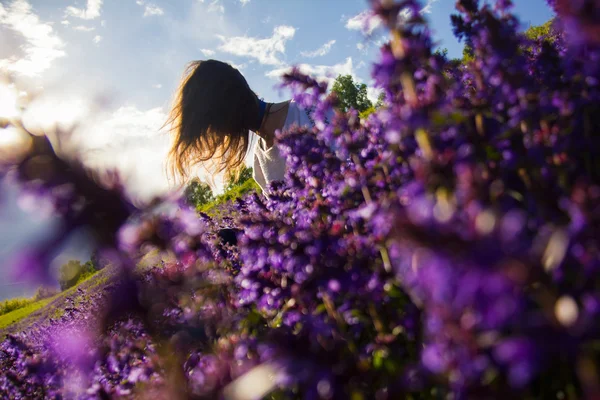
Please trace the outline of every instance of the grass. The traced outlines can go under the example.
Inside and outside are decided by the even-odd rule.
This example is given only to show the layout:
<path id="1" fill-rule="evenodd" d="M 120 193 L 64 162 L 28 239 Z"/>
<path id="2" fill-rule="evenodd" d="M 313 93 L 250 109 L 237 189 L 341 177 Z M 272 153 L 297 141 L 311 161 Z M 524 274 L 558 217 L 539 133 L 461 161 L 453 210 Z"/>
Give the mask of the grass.
<path id="1" fill-rule="evenodd" d="M 219 206 L 228 202 L 236 199 L 241 197 L 250 192 L 255 191 L 261 194 L 261 188 L 252 177 L 240 185 L 236 186 L 232 189 L 218 196 L 215 200 L 211 202 L 198 207 L 198 210 L 210 214 L 215 209 Z"/>
<path id="2" fill-rule="evenodd" d="M 53 301 L 61 298 L 65 298 L 73 293 L 81 285 L 97 275 L 101 271 L 96 271 L 93 273 L 87 274 L 78 280 L 77 284 L 59 293 L 54 296 L 37 301 L 32 298 L 30 303 L 24 306 L 0 316 L 0 330 L 7 328 L 31 315 L 33 313 L 52 303 Z M 107 282 L 110 277 L 106 275 L 101 277 L 89 288 L 94 288 Z M 52 312 L 51 317 L 58 318 L 64 313 L 63 309 L 58 307 Z"/>
<path id="3" fill-rule="evenodd" d="M 0 316 L 4 315 L 16 310 L 27 306 L 35 302 L 34 298 L 15 298 L 11 299 L 0 302 Z"/>
<path id="4" fill-rule="evenodd" d="M 23 319 L 39 309 L 40 309 L 49 303 L 61 294 L 55 296 L 35 302 L 29 304 L 25 306 L 0 316 L 0 329 L 5 328 Z"/>
<path id="5" fill-rule="evenodd" d="M 72 287 L 76 287 L 82 283 L 88 280 L 100 271 L 98 270 L 94 270 L 92 271 L 87 271 L 81 274 L 77 281 Z"/>
<path id="6" fill-rule="evenodd" d="M 29 298 L 21 297 L 9 299 L 4 300 L 0 302 L 0 316 L 7 314 L 30 305 L 44 299 L 52 297 L 59 293 L 57 289 L 49 286 L 40 286 L 34 296 Z"/>
<path id="7" fill-rule="evenodd" d="M 173 263 L 177 261 L 176 255 L 171 251 L 162 251 L 158 249 L 152 249 L 142 256 L 140 260 L 136 263 L 136 271 L 142 272 L 157 266 L 161 266 L 161 261 L 165 263 Z"/>
<path id="8" fill-rule="evenodd" d="M 83 275 L 73 286 L 53 296 L 38 301 L 34 298 L 28 299 L 12 299 L 15 300 L 30 300 L 29 303 L 17 309 L 12 310 L 0 316 L 0 341 L 4 338 L 6 334 L 18 332 L 25 330 L 34 322 L 45 320 L 49 318 L 58 319 L 64 314 L 64 310 L 67 305 L 65 301 L 71 295 L 75 307 L 89 300 L 89 294 L 101 289 L 112 282 L 111 281 L 116 275 L 110 266 L 106 267 L 93 273 Z M 167 252 L 162 252 L 157 250 L 153 250 L 148 253 L 140 262 L 137 266 L 140 272 L 155 265 L 160 265 L 160 260 L 171 261 L 175 261 L 175 256 Z M 80 288 L 84 289 L 82 293 L 74 293 Z M 4 302 L 9 302 L 12 300 L 8 300 Z"/>

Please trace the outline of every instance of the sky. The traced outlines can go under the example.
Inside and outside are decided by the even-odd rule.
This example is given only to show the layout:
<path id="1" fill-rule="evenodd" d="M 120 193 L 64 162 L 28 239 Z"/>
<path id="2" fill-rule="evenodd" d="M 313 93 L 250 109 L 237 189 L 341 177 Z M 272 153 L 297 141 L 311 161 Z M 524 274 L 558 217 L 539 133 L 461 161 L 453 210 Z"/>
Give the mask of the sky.
<path id="1" fill-rule="evenodd" d="M 329 74 L 330 80 L 339 74 L 352 74 L 356 81 L 367 83 L 371 98 L 377 98 L 370 77 L 370 63 L 377 58 L 378 46 L 387 38 L 382 27 L 374 29 L 366 36 L 362 22 L 367 5 L 366 0 L 288 0 L 284 1 L 252 0 L 182 0 L 176 2 L 161 0 L 1 0 L 0 5 L 0 70 L 11 72 L 23 97 L 42 93 L 27 115 L 33 123 L 47 126 L 56 120 L 66 126 L 75 121 L 85 121 L 78 133 L 86 160 L 93 165 L 118 166 L 129 187 L 137 195 L 146 198 L 169 188 L 164 173 L 164 158 L 169 146 L 169 137 L 159 132 L 186 64 L 192 60 L 213 58 L 229 62 L 242 72 L 253 89 L 268 101 L 284 100 L 287 94 L 276 88 L 280 76 L 292 65 L 301 64 L 304 70 L 322 77 Z M 450 57 L 460 57 L 462 46 L 452 36 L 449 17 L 453 10 L 454 0 L 423 0 L 423 13 L 429 19 L 437 45 L 448 49 Z M 516 0 L 516 10 L 525 27 L 547 21 L 552 16 L 544 0 Z"/>
<path id="2" fill-rule="evenodd" d="M 26 126 L 49 130 L 55 126 L 67 128 L 77 125 L 75 146 L 90 166 L 118 168 L 131 194 L 144 200 L 171 188 L 165 174 L 164 163 L 170 140 L 161 128 L 186 64 L 193 60 L 212 58 L 228 62 L 240 70 L 254 90 L 268 102 L 288 99 L 288 93 L 277 88 L 280 75 L 293 65 L 300 65 L 303 70 L 330 81 L 340 74 L 351 74 L 357 82 L 367 83 L 371 99 L 377 96 L 370 77 L 370 65 L 377 58 L 378 46 L 386 40 L 385 29 L 375 26 L 366 32 L 362 23 L 368 4 L 366 0 L 132 0 L 0 0 L 0 75 L 9 74 L 15 85 L 9 86 L 0 79 L 0 116 L 14 111 L 14 102 L 30 100 L 31 104 L 24 116 Z M 454 10 L 454 0 L 422 0 L 423 14 L 429 21 L 437 46 L 448 49 L 450 57 L 461 57 L 462 45 L 455 40 L 451 32 L 450 17 Z M 8 248 L 17 247 L 20 240 L 41 229 L 34 214 L 27 223 L 12 200 L 18 198 L 10 194 L 10 221 L 0 227 L 0 244 L 11 242 L 10 246 L 0 246 L 0 265 Z M 544 0 L 515 0 L 515 8 L 524 28 L 545 22 L 553 16 Z M 0 146 L 10 142 L 10 135 L 2 131 Z"/>

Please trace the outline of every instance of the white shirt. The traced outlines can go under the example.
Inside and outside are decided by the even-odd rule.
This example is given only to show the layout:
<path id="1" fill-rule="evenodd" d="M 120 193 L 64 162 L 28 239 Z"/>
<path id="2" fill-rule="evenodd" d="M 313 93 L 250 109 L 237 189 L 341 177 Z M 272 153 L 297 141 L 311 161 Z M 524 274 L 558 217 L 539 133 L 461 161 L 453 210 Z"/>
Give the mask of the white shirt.
<path id="1" fill-rule="evenodd" d="M 264 139 L 259 138 L 254 148 L 254 156 L 253 177 L 265 193 L 267 192 L 267 186 L 270 182 L 284 179 L 286 163 L 285 158 L 281 156 L 278 147 L 274 145 L 268 149 Z M 307 127 L 313 127 L 313 124 L 308 115 L 308 113 L 292 100 L 289 104 L 287 116 L 282 131 L 291 128 L 292 126 Z"/>

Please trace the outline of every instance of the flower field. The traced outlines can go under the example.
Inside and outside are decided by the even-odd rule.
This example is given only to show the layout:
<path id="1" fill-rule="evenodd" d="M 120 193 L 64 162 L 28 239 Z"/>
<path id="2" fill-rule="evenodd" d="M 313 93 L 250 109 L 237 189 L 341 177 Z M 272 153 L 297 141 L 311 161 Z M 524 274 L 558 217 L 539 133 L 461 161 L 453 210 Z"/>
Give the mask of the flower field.
<path id="1" fill-rule="evenodd" d="M 81 228 L 93 232 L 111 266 L 76 289 L 61 305 L 9 332 L 0 345 L 0 398 L 37 398 L 294 399 L 600 399 L 600 0 L 548 0 L 557 14 L 548 33 L 532 38 L 522 35 L 510 1 L 458 0 L 452 20 L 455 34 L 468 45 L 472 56 L 457 63 L 436 52 L 417 0 L 371 0 L 372 16 L 386 25 L 391 34 L 371 72 L 385 96 L 384 105 L 362 121 L 354 110 L 324 122 L 337 100 L 327 94 L 327 85 L 295 70 L 285 76 L 285 86 L 293 90 L 297 103 L 314 108 L 315 129 L 294 129 L 278 134 L 279 145 L 288 160 L 285 181 L 273 183 L 269 197 L 253 193 L 232 203 L 216 217 L 197 212 L 182 201 L 162 198 L 141 210 L 123 196 L 117 179 L 92 179 L 77 161 L 58 158 L 46 137 L 29 135 L 17 119 L 3 124 L 23 131 L 31 143 L 27 153 L 0 171 L 25 193 L 50 204 L 64 222 L 53 237 L 15 258 L 15 267 L 32 277 L 46 280 L 53 249 Z M 237 246 L 222 245 L 216 233 L 223 227 L 241 228 Z M 136 268 L 141 256 L 158 253 L 151 265 Z"/>

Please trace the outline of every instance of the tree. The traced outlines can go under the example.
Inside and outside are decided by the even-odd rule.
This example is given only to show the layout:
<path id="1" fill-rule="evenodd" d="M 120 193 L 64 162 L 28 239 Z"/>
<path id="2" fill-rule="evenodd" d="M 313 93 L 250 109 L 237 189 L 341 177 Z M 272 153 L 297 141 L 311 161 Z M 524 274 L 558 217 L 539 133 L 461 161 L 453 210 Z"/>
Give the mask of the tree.
<path id="1" fill-rule="evenodd" d="M 378 96 L 377 100 L 374 106 L 376 110 L 382 107 L 385 101 L 385 92 L 382 91 Z"/>
<path id="2" fill-rule="evenodd" d="M 448 49 L 446 48 L 439 48 L 434 51 L 434 56 L 438 56 L 444 59 L 447 59 L 448 57 Z"/>
<path id="3" fill-rule="evenodd" d="M 552 19 L 541 25 L 535 25 L 530 27 L 525 31 L 523 33 L 524 36 L 531 40 L 536 40 L 540 38 L 544 38 L 544 41 L 551 43 L 557 40 L 553 34 L 553 29 L 554 19 Z M 449 60 L 457 66 L 461 63 L 465 63 L 470 62 L 475 60 L 474 50 L 471 43 L 466 43 L 463 49 L 463 55 L 462 60 Z M 441 51 L 437 51 L 435 52 L 441 55 L 447 55 L 447 49 L 445 53 L 444 52 L 445 49 Z"/>
<path id="4" fill-rule="evenodd" d="M 214 196 L 210 187 L 208 184 L 203 183 L 198 179 L 194 179 L 185 189 L 184 195 L 188 202 L 196 207 L 209 203 L 214 200 Z"/>
<path id="5" fill-rule="evenodd" d="M 61 290 L 65 290 L 72 286 L 77 280 L 81 271 L 81 265 L 80 261 L 76 260 L 72 260 L 67 263 L 62 265 L 59 271 L 59 282 Z"/>
<path id="6" fill-rule="evenodd" d="M 82 280 L 94 274 L 97 270 L 93 263 L 94 262 L 89 261 L 82 265 L 79 260 L 72 260 L 61 266 L 59 272 L 59 282 L 60 286 L 63 291 L 75 285 Z"/>
<path id="7" fill-rule="evenodd" d="M 464 63 L 469 62 L 471 62 L 475 60 L 475 56 L 474 51 L 472 46 L 468 44 L 467 43 L 463 49 L 463 61 Z"/>
<path id="8" fill-rule="evenodd" d="M 351 75 L 339 75 L 336 79 L 331 90 L 337 95 L 340 105 L 340 109 L 345 112 L 352 108 L 360 112 L 363 112 L 373 106 L 367 95 L 367 87 L 365 83 L 361 84 L 355 83 Z"/>
<path id="9" fill-rule="evenodd" d="M 369 115 L 370 115 L 375 112 L 380 108 L 383 107 L 385 100 L 385 92 L 382 91 L 378 96 L 377 99 L 376 103 L 365 110 L 359 113 L 359 118 L 362 120 L 367 119 Z"/>
<path id="10" fill-rule="evenodd" d="M 100 270 L 104 268 L 109 264 L 109 260 L 105 257 L 103 257 L 99 250 L 94 250 L 91 255 L 91 257 L 90 261 L 94 267 L 94 269 L 99 271 Z"/>
<path id="11" fill-rule="evenodd" d="M 253 168 L 244 166 L 237 177 L 233 176 L 230 176 L 227 181 L 227 185 L 225 189 L 226 192 L 231 190 L 238 186 L 243 184 L 249 179 L 253 178 Z"/>
<path id="12" fill-rule="evenodd" d="M 554 18 L 541 25 L 537 26 L 532 26 L 525 31 L 524 34 L 528 39 L 535 40 L 541 37 L 543 37 L 550 42 L 554 42 L 554 39 L 551 35 L 552 31 L 552 27 L 554 23 Z"/>

